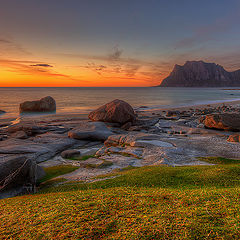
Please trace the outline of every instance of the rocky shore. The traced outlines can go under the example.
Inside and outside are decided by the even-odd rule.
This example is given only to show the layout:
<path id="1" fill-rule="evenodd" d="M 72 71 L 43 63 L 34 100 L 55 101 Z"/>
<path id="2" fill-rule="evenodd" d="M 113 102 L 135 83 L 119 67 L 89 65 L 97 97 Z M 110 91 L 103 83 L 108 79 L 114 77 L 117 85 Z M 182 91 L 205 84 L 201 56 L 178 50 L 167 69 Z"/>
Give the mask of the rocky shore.
<path id="1" fill-rule="evenodd" d="M 0 133 L 0 198 L 12 196 L 21 193 L 34 192 L 36 188 L 36 183 L 44 174 L 44 167 L 63 165 L 71 165 L 80 167 L 74 172 L 60 176 L 68 181 L 93 181 L 96 176 L 109 173 L 115 170 L 131 166 L 138 167 L 146 165 L 152 165 L 165 164 L 173 166 L 196 165 L 209 164 L 199 160 L 199 157 L 210 156 L 233 158 L 240 158 L 240 148 L 238 131 L 240 131 L 240 106 L 238 102 L 225 104 L 173 109 L 147 110 L 143 107 L 135 110 L 126 102 L 119 100 L 114 100 L 89 114 L 89 119 L 83 119 L 77 116 L 67 116 L 63 117 L 53 116 L 48 117 L 44 116 L 31 118 L 22 118 L 17 122 L 1 122 Z M 53 100 L 52 109 L 56 106 Z"/>

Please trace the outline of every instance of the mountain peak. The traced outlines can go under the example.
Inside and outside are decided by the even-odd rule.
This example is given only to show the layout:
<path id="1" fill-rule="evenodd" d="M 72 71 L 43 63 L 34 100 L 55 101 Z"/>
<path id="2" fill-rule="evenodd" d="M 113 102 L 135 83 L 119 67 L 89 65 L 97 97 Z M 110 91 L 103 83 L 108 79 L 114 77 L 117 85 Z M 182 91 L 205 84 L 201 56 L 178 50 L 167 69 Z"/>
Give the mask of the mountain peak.
<path id="1" fill-rule="evenodd" d="M 234 72 L 229 72 L 225 70 L 222 66 L 215 63 L 207 63 L 201 60 L 199 61 L 186 61 L 184 65 L 180 65 L 176 64 L 173 69 L 169 76 L 162 81 L 160 87 L 227 87 L 240 86 L 240 77 L 239 70 Z"/>

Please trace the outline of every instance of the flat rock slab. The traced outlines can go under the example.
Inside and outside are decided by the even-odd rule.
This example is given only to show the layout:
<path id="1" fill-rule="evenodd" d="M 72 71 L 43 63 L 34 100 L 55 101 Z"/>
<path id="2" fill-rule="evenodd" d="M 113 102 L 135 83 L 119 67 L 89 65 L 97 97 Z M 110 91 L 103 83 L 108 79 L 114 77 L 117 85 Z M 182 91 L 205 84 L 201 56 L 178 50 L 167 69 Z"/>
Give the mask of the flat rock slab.
<path id="1" fill-rule="evenodd" d="M 135 142 L 133 142 L 132 146 L 139 147 L 146 147 L 150 145 L 152 145 L 160 147 L 174 147 L 174 145 L 170 143 L 158 140 L 139 140 Z"/>
<path id="2" fill-rule="evenodd" d="M 24 154 L 31 155 L 31 157 L 35 159 L 38 163 L 49 159 L 54 156 L 58 153 L 66 149 L 72 147 L 75 143 L 76 145 L 77 141 L 73 139 L 69 139 L 68 137 L 57 134 L 55 134 L 47 133 L 34 138 L 24 140 L 20 139 L 10 139 L 12 138 L 0 142 L 0 155 L 3 154 L 12 154 L 10 155 Z"/>
<path id="3" fill-rule="evenodd" d="M 105 169 L 89 168 L 80 168 L 71 173 L 60 176 L 57 178 L 63 178 L 69 181 L 87 181 L 96 177 L 100 175 L 102 175 L 107 174 L 112 172 L 112 169 L 108 168 L 109 169 Z"/>
<path id="4" fill-rule="evenodd" d="M 125 156 L 118 154 L 113 154 L 109 155 L 105 155 L 100 157 L 100 159 L 103 159 L 112 162 L 113 164 L 110 168 L 114 169 L 119 168 L 124 168 L 129 166 L 133 166 L 137 167 L 142 166 L 141 161 L 140 159 L 129 156 Z"/>
<path id="5" fill-rule="evenodd" d="M 230 158 L 240 158 L 240 144 L 232 143 L 227 142 L 227 136 L 214 134 L 194 135 L 189 136 L 191 137 L 177 136 L 173 138 L 166 134 L 157 135 L 144 133 L 127 133 L 129 134 L 110 136 L 105 143 L 106 147 L 110 148 L 112 146 L 120 149 L 119 152 L 123 152 L 126 151 L 122 148 L 137 147 L 142 147 L 143 149 L 142 157 L 141 162 L 142 165 L 151 165 L 166 164 L 174 166 L 192 165 L 203 164 L 208 165 L 208 163 L 205 163 L 198 160 L 198 157 L 216 156 Z M 101 153 L 102 157 L 106 156 L 102 151 Z"/>
<path id="6" fill-rule="evenodd" d="M 101 150 L 104 150 L 104 153 L 109 153 L 127 155 L 137 158 L 141 158 L 142 157 L 143 149 L 141 148 L 129 147 L 123 148 L 125 147 L 112 147 L 106 148 L 106 147 L 103 149 Z"/>

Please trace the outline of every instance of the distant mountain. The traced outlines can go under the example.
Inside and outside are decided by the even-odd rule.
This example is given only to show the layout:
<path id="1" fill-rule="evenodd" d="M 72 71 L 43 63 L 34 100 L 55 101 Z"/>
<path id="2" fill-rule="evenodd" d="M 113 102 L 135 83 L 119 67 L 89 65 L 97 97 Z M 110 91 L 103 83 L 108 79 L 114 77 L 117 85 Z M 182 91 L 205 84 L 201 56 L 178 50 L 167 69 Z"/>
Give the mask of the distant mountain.
<path id="1" fill-rule="evenodd" d="M 168 77 L 163 80 L 159 87 L 240 87 L 240 70 L 235 71 L 231 72 L 226 71 L 223 67 L 217 64 L 213 63 L 208 63 L 201 61 L 187 61 L 183 66 L 175 65 L 173 70 Z"/>

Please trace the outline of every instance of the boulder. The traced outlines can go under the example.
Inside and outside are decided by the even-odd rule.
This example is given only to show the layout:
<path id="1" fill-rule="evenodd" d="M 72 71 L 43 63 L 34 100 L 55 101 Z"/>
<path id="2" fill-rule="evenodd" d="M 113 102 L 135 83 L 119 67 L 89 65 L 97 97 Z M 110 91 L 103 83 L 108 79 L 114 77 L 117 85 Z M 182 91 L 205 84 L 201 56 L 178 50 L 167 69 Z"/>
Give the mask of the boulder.
<path id="1" fill-rule="evenodd" d="M 56 111 L 56 103 L 54 99 L 52 97 L 48 96 L 36 101 L 27 101 L 20 104 L 20 109 L 19 107 L 20 113 L 29 112 L 52 112 Z"/>
<path id="2" fill-rule="evenodd" d="M 203 122 L 205 127 L 208 128 L 218 129 L 222 130 L 231 131 L 240 131 L 240 114 L 238 113 L 223 113 L 219 114 L 207 114 Z"/>
<path id="3" fill-rule="evenodd" d="M 136 116 L 133 109 L 129 104 L 124 101 L 117 99 L 113 101 L 102 106 L 94 111 L 91 112 L 88 116 L 90 120 L 95 121 L 110 122 L 124 124 L 128 122 L 134 122 L 136 118 Z"/>
<path id="4" fill-rule="evenodd" d="M 81 154 L 81 152 L 77 150 L 71 149 L 70 150 L 66 150 L 61 153 L 61 157 L 64 158 L 69 159 L 67 158 L 79 157 Z"/>
<path id="5" fill-rule="evenodd" d="M 233 134 L 235 135 L 230 135 L 227 140 L 229 142 L 240 142 L 240 135 L 238 134 Z"/>
<path id="6" fill-rule="evenodd" d="M 104 141 L 111 135 L 113 135 L 113 132 L 112 132 L 108 129 L 104 123 L 100 122 L 84 122 L 84 121 L 80 123 L 79 127 L 75 128 L 67 133 L 70 138 L 81 140 L 102 141 Z"/>
<path id="7" fill-rule="evenodd" d="M 43 170 L 38 166 L 37 165 L 35 161 L 30 159 L 25 156 L 14 156 L 12 157 L 0 157 L 0 198 L 2 198 L 6 196 L 6 192 L 8 193 L 7 196 L 9 195 L 11 191 L 16 192 L 14 189 L 18 189 L 18 193 L 27 191 L 30 192 L 34 191 L 35 186 L 36 182 L 39 178 L 43 176 Z"/>

